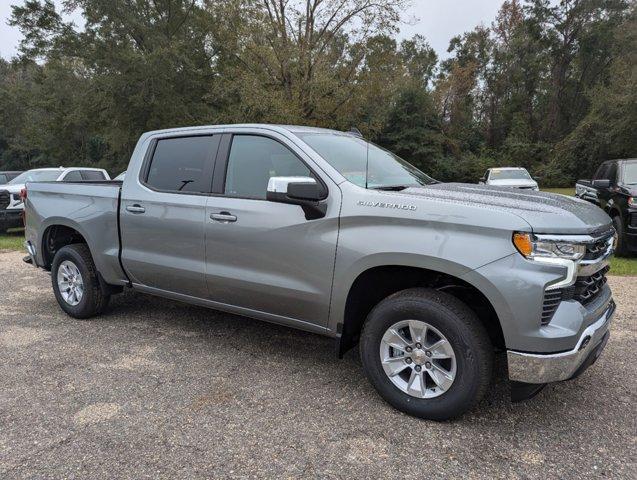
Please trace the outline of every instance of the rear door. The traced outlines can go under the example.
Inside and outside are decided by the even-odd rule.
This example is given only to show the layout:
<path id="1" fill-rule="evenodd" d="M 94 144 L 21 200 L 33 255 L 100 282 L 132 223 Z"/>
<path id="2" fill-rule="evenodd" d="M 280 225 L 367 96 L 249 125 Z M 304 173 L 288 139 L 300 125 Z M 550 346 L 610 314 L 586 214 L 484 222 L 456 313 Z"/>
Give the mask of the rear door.
<path id="1" fill-rule="evenodd" d="M 214 160 L 219 143 L 220 135 L 159 136 L 152 139 L 143 161 L 138 178 L 127 177 L 123 187 L 120 218 L 122 235 L 122 262 L 132 281 L 138 285 L 158 290 L 203 298 L 208 297 L 204 272 L 205 259 L 204 250 L 204 223 L 207 197 L 210 193 Z"/>
<path id="2" fill-rule="evenodd" d="M 208 199 L 206 215 L 206 276 L 210 300 L 260 313 L 267 319 L 300 326 L 298 321 L 317 326 L 323 326 L 327 323 L 338 229 L 338 214 L 340 207 L 340 189 L 297 148 L 280 135 L 242 134 L 225 134 L 219 150 L 215 172 L 213 195 Z M 275 176 L 313 176 L 325 185 L 329 192 L 327 214 L 323 219 L 307 220 L 301 206 L 266 201 L 266 189 L 269 178 Z"/>

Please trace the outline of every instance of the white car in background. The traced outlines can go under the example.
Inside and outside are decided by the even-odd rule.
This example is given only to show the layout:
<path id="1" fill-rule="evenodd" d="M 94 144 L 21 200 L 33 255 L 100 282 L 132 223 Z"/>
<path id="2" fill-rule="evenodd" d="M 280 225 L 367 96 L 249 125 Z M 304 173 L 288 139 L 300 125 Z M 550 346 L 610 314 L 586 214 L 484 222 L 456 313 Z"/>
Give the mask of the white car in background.
<path id="1" fill-rule="evenodd" d="M 537 181 L 531 177 L 531 176 L 525 168 L 517 167 L 505 167 L 501 168 L 491 168 L 487 170 L 484 176 L 480 179 L 479 184 L 509 187 L 511 188 L 526 189 L 538 191 L 539 187 Z"/>
<path id="2" fill-rule="evenodd" d="M 44 168 L 28 170 L 22 173 L 4 185 L 0 185 L 0 233 L 9 228 L 13 228 L 22 226 L 22 213 L 24 209 L 23 201 L 20 196 L 20 192 L 28 182 L 45 182 L 49 181 L 72 182 L 111 180 L 108 174 L 104 169 L 77 167 L 71 167 L 69 168 L 60 167 L 56 168 Z"/>

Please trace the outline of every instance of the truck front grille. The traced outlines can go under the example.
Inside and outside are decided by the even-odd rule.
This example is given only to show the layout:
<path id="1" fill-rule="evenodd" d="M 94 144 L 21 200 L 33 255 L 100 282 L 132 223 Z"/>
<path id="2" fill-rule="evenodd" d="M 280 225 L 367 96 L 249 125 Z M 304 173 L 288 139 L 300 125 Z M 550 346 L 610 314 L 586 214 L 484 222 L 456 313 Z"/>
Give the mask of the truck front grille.
<path id="1" fill-rule="evenodd" d="M 8 191 L 4 190 L 0 191 L 0 210 L 4 210 L 5 209 L 9 206 L 10 202 L 10 195 Z"/>
<path id="2" fill-rule="evenodd" d="M 601 292 L 603 287 L 607 281 L 606 275 L 611 267 L 607 266 L 590 276 L 578 277 L 576 281 L 572 286 L 564 288 L 545 291 L 541 316 L 541 323 L 544 327 L 550 323 L 558 307 L 562 301 L 574 300 L 584 305 L 593 301 Z"/>
<path id="3" fill-rule="evenodd" d="M 593 260 L 593 261 L 599 258 L 605 254 L 608 250 L 612 244 L 613 240 L 613 234 L 611 233 L 602 238 L 598 239 L 594 242 L 586 245 L 586 252 L 583 258 L 584 261 Z"/>
<path id="4" fill-rule="evenodd" d="M 592 275 L 584 277 L 578 277 L 574 285 L 564 289 L 562 299 L 567 300 L 572 299 L 577 301 L 584 305 L 594 300 L 600 292 L 607 281 L 606 274 L 611 267 L 607 266 L 606 267 Z"/>
<path id="5" fill-rule="evenodd" d="M 630 226 L 633 228 L 637 228 L 637 213 L 631 213 L 630 216 Z"/>
<path id="6" fill-rule="evenodd" d="M 544 326 L 549 324 L 562 299 L 563 295 L 562 289 L 555 289 L 553 290 L 547 290 L 544 295 L 543 307 L 541 317 L 541 324 Z"/>

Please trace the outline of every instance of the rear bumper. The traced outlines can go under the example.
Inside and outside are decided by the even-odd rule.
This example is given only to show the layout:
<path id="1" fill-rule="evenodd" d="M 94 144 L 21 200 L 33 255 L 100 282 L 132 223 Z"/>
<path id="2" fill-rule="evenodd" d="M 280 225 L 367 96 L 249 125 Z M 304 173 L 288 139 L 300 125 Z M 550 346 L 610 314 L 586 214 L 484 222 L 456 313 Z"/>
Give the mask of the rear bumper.
<path id="1" fill-rule="evenodd" d="M 5 209 L 6 210 L 0 210 L 0 226 L 7 228 L 13 228 L 20 227 L 24 226 L 22 214 L 24 210 L 13 209 L 9 210 Z"/>
<path id="2" fill-rule="evenodd" d="M 566 380 L 576 377 L 589 367 L 600 355 L 609 337 L 609 327 L 616 308 L 615 304 L 612 300 L 607 309 L 600 318 L 584 330 L 580 336 L 575 348 L 565 352 L 545 354 L 520 352 L 512 350 L 507 350 L 509 377 L 513 381 L 534 384 L 541 384 Z"/>

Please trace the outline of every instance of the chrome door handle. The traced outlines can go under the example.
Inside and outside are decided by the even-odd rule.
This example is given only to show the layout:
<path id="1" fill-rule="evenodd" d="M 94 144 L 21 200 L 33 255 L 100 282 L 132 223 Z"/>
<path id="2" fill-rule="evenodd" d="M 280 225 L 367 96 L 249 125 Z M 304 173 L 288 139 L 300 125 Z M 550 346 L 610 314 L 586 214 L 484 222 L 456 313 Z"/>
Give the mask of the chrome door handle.
<path id="1" fill-rule="evenodd" d="M 126 209 L 128 212 L 135 213 L 143 213 L 145 212 L 145 208 L 138 204 L 133 204 L 135 205 L 130 205 L 126 207 Z"/>
<path id="2" fill-rule="evenodd" d="M 238 221 L 236 216 L 224 211 L 225 212 L 214 213 L 210 214 L 210 218 L 213 220 L 220 222 L 228 223 L 229 222 L 234 222 Z"/>

